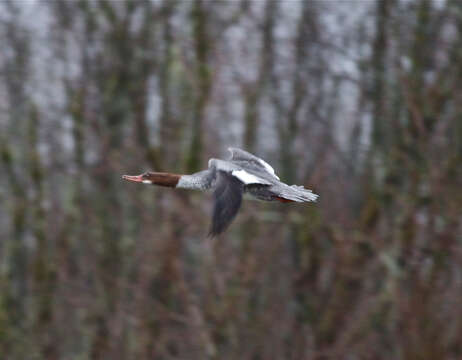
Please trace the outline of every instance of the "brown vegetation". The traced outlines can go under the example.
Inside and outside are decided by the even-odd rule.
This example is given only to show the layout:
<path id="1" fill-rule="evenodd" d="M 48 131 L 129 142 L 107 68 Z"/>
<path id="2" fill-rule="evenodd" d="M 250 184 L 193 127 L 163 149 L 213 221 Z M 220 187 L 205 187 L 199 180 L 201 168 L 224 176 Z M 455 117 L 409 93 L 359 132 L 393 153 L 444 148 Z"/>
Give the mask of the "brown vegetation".
<path id="1" fill-rule="evenodd" d="M 0 3 L 0 359 L 458 359 L 462 358 L 462 1 L 455 0 L 311 1 L 170 1 L 93 1 L 89 0 L 20 2 L 10 0 Z M 212 201 L 208 195 L 124 182 L 121 174 L 138 174 L 147 170 L 186 173 L 206 168 L 208 157 L 225 156 L 227 146 L 241 146 L 271 162 L 283 181 L 305 185 L 321 195 L 317 204 L 247 203 L 227 233 L 215 240 L 206 237 Z"/>

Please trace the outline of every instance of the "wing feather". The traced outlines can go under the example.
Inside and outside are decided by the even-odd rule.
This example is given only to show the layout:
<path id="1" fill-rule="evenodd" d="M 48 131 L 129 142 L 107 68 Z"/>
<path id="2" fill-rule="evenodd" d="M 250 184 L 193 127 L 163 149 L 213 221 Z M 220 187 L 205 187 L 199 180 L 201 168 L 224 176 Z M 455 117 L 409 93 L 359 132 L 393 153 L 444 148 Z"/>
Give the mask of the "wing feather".
<path id="1" fill-rule="evenodd" d="M 223 171 L 217 171 L 217 182 L 214 194 L 214 205 L 211 228 L 210 229 L 209 236 L 216 236 L 222 233 L 226 229 L 236 216 L 240 208 L 244 189 L 244 185 L 240 180 L 228 173 Z"/>
<path id="2" fill-rule="evenodd" d="M 231 158 L 228 160 L 235 161 L 246 161 L 254 164 L 258 166 L 263 169 L 278 180 L 280 180 L 278 176 L 276 175 L 274 170 L 272 166 L 270 166 L 267 162 L 260 158 L 248 152 L 241 149 L 230 147 L 228 149 L 231 154 Z"/>
<path id="3" fill-rule="evenodd" d="M 314 202 L 318 199 L 318 195 L 313 193 L 312 190 L 307 189 L 301 186 L 294 185 L 290 186 L 283 184 L 277 190 L 278 196 L 287 200 L 298 202 Z"/>
<path id="4" fill-rule="evenodd" d="M 250 184 L 256 184 L 271 185 L 271 183 L 266 180 L 259 177 L 255 175 L 251 174 L 244 170 L 236 170 L 231 172 L 231 176 L 232 175 L 237 178 L 245 184 L 247 185 Z"/>

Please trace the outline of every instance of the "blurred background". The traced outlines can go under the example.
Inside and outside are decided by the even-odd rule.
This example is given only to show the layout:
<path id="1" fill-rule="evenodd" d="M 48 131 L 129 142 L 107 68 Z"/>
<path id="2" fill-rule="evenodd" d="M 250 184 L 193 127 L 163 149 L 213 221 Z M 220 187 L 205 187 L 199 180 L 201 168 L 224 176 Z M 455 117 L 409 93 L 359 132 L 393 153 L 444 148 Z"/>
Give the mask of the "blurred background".
<path id="1" fill-rule="evenodd" d="M 305 1 L 185 1 L 163 0 L 141 1 L 1 1 L 0 10 L 0 358 L 5 359 L 458 359 L 462 358 L 462 4 L 461 0 Z M 303 185 L 321 195 L 316 204 L 246 203 L 227 233 L 216 239 L 206 238 L 212 203 L 211 195 L 122 182 L 121 174 L 138 174 L 146 170 L 190 173 L 206 168 L 209 157 L 227 157 L 226 147 L 239 146 L 271 162 L 283 181 Z"/>

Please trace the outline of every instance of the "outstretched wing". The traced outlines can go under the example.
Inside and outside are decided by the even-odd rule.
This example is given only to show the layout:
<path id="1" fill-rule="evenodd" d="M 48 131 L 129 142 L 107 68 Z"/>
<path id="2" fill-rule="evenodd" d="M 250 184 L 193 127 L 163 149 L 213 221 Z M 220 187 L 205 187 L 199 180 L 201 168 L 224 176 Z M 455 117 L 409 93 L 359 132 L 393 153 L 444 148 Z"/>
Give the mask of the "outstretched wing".
<path id="1" fill-rule="evenodd" d="M 214 193 L 214 205 L 211 228 L 210 229 L 209 236 L 216 236 L 223 232 L 229 225 L 235 217 L 241 206 L 244 187 L 244 183 L 234 176 L 224 171 L 217 171 L 217 181 Z"/>
<path id="2" fill-rule="evenodd" d="M 231 152 L 230 161 L 246 161 L 250 163 L 255 165 L 264 170 L 278 180 L 280 179 L 275 173 L 274 169 L 266 162 L 262 159 L 246 151 L 236 148 L 231 147 L 227 149 Z"/>
<path id="3" fill-rule="evenodd" d="M 228 160 L 222 160 L 213 158 L 209 160 L 209 168 L 213 168 L 217 171 L 220 171 L 228 173 L 232 175 L 238 179 L 246 185 L 253 184 L 271 185 L 271 182 L 255 174 L 251 174 L 251 173 L 243 169 L 241 165 L 235 162 Z"/>

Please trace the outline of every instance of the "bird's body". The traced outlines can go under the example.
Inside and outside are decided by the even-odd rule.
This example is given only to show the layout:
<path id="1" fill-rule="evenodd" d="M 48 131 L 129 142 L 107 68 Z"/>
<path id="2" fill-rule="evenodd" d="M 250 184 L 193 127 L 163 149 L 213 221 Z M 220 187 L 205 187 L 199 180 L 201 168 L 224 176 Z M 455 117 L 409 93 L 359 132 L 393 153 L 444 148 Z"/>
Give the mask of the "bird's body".
<path id="1" fill-rule="evenodd" d="M 315 201 L 318 196 L 302 186 L 292 185 L 290 186 L 280 181 L 273 168 L 263 160 L 243 150 L 235 148 L 228 148 L 232 155 L 229 160 L 209 159 L 208 169 L 189 175 L 183 175 L 164 173 L 148 172 L 138 176 L 122 176 L 126 180 L 176 188 L 191 189 L 204 191 L 213 190 L 215 201 L 210 235 L 214 236 L 224 231 L 234 218 L 239 210 L 244 193 L 252 198 L 264 201 L 297 202 L 306 202 Z"/>

